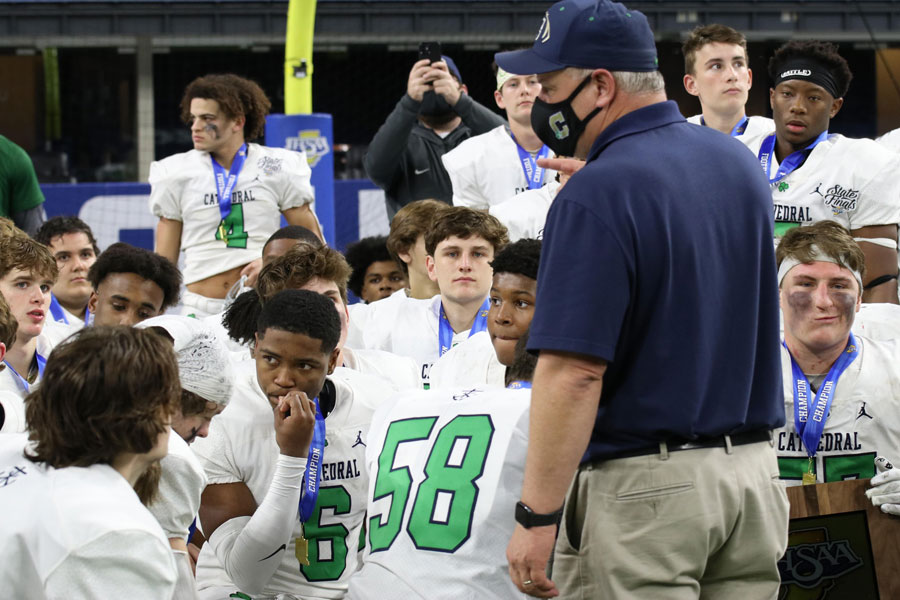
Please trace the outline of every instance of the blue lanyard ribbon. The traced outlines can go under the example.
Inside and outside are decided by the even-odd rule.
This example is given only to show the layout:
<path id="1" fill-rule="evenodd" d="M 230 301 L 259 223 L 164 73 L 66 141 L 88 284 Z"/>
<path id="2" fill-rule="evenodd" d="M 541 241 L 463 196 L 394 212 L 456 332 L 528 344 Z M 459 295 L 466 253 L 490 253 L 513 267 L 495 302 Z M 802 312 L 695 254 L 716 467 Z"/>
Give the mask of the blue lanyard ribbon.
<path id="1" fill-rule="evenodd" d="M 51 294 L 51 299 L 49 309 L 54 321 L 62 323 L 69 324 L 69 322 L 62 307 L 59 303 L 55 295 Z M 84 320 L 85 325 L 89 325 L 91 314 L 89 308 L 85 307 Z"/>
<path id="2" fill-rule="evenodd" d="M 451 349 L 454 332 L 444 311 L 443 305 L 441 303 L 439 321 L 439 355 L 442 356 Z M 479 308 L 470 330 L 469 337 L 487 329 L 487 317 L 490 305 L 489 299 L 485 299 L 484 303 Z"/>
<path id="3" fill-rule="evenodd" d="M 758 155 L 760 163 L 769 180 L 770 184 L 774 184 L 788 175 L 802 164 L 810 152 L 821 142 L 826 140 L 830 137 L 827 130 L 821 133 L 817 138 L 803 149 L 793 152 L 782 161 L 774 177 L 770 175 L 776 140 L 776 134 L 773 133 L 763 140 Z"/>
<path id="4" fill-rule="evenodd" d="M 318 398 L 314 398 L 316 409 L 314 432 L 307 458 L 307 466 L 303 481 L 298 509 L 300 521 L 304 523 L 311 517 L 316 504 L 320 486 L 323 455 L 324 451 L 326 430 L 324 417 L 320 409 Z"/>
<path id="5" fill-rule="evenodd" d="M 507 389 L 532 389 L 532 382 L 518 380 L 511 382 L 508 386 L 507 384 Z"/>
<path id="6" fill-rule="evenodd" d="M 529 189 L 538 189 L 542 187 L 543 183 L 545 169 L 537 165 L 537 159 L 548 158 L 550 151 L 549 146 L 543 145 L 535 157 L 520 146 L 513 135 L 512 138 L 516 146 L 518 153 L 528 185 Z"/>
<path id="7" fill-rule="evenodd" d="M 794 416 L 795 428 L 805 445 L 808 456 L 813 457 L 817 451 L 819 440 L 824 430 L 826 420 L 833 398 L 838 379 L 859 354 L 858 346 L 854 337 L 851 332 L 846 348 L 832 366 L 815 397 L 813 406 L 810 408 L 810 383 L 791 354 L 792 371 L 794 382 Z"/>
<path id="8" fill-rule="evenodd" d="M 54 321 L 62 323 L 68 324 L 68 320 L 62 307 L 59 303 L 55 295 L 51 293 L 51 299 L 49 307 L 49 310 L 54 320 Z"/>
<path id="9" fill-rule="evenodd" d="M 30 385 L 25 377 L 21 375 L 13 368 L 11 364 L 6 361 L 3 361 L 7 368 L 8 368 L 25 392 L 30 392 Z M 39 377 L 43 376 L 44 371 L 46 364 L 46 359 L 36 352 L 35 353 L 35 357 L 37 364 Z"/>
<path id="10" fill-rule="evenodd" d="M 236 184 L 246 158 L 247 150 L 246 144 L 242 144 L 232 163 L 231 168 L 228 172 L 211 156 L 212 165 L 217 189 L 218 199 L 218 203 L 221 217 L 223 220 L 227 217 L 231 210 L 231 196 Z"/>
<path id="11" fill-rule="evenodd" d="M 743 135 L 749 122 L 749 117 L 745 116 L 742 120 L 737 123 L 732 129 L 730 133 L 730 137 L 735 137 Z M 705 120 L 701 114 L 700 122 L 702 126 L 707 126 Z"/>

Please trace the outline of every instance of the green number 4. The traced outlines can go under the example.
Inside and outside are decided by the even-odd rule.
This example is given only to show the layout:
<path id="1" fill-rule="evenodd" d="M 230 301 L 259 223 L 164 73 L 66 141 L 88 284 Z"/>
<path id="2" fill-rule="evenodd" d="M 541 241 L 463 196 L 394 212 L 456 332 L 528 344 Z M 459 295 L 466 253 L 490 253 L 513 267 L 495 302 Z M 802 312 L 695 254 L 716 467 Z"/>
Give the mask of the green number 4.
<path id="1" fill-rule="evenodd" d="M 441 428 L 430 448 L 430 452 L 424 469 L 425 479 L 418 485 L 409 518 L 407 530 L 416 548 L 453 553 L 469 538 L 479 489 L 476 483 L 483 473 L 494 430 L 492 422 L 488 415 L 459 415 Z M 369 541 L 372 552 L 388 549 L 399 534 L 411 494 L 412 478 L 408 467 L 393 468 L 399 443 L 430 439 L 437 417 L 423 417 L 393 422 L 388 428 L 383 449 L 379 457 L 374 496 L 374 501 L 390 496 L 391 500 L 386 523 L 381 524 L 383 514 L 372 515 L 369 519 Z"/>
<path id="2" fill-rule="evenodd" d="M 223 242 L 223 231 L 227 247 L 234 248 L 247 248 L 248 233 L 244 228 L 244 216 L 242 204 L 232 204 L 229 214 L 218 224 L 216 231 L 216 239 Z"/>

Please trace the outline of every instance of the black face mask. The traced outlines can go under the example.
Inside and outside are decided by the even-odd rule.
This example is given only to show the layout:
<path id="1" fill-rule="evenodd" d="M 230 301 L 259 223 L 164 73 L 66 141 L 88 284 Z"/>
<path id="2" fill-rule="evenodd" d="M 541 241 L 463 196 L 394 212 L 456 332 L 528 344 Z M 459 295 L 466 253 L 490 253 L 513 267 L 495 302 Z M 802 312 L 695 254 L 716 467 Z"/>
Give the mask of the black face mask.
<path id="1" fill-rule="evenodd" d="M 418 114 L 422 116 L 433 117 L 442 117 L 448 114 L 455 116 L 453 108 L 444 98 L 432 90 L 424 92 L 419 109 Z"/>
<path id="2" fill-rule="evenodd" d="M 570 157 L 574 156 L 576 145 L 588 122 L 601 111 L 600 107 L 596 108 L 586 116 L 583 120 L 578 118 L 571 106 L 571 102 L 592 78 L 589 74 L 565 100 L 555 103 L 548 103 L 536 98 L 532 107 L 531 116 L 531 122 L 533 130 L 540 140 L 545 144 L 558 156 Z"/>

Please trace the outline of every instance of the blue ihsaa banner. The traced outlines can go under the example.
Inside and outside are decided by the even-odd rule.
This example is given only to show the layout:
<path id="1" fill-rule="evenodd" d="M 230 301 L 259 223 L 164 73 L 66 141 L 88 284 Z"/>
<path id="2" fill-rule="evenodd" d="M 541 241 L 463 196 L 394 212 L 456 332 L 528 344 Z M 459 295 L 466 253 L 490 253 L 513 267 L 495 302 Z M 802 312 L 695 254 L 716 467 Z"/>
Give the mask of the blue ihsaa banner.
<path id="1" fill-rule="evenodd" d="M 331 246 L 336 244 L 334 188 L 334 166 L 332 118 L 330 114 L 315 113 L 307 115 L 295 115 L 271 114 L 266 117 L 265 145 L 299 151 L 304 151 L 312 171 L 311 182 L 315 192 L 315 212 L 320 222 L 327 241 Z"/>

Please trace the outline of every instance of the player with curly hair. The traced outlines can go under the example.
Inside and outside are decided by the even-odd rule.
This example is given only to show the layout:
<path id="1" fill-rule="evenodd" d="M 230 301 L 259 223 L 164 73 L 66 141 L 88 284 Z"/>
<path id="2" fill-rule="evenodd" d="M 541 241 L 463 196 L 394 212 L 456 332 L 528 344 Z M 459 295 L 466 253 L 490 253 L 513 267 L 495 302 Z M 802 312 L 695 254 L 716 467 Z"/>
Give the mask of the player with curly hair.
<path id="1" fill-rule="evenodd" d="M 231 74 L 201 76 L 188 84 L 181 102 L 181 116 L 190 127 L 194 149 L 153 163 L 150 170 L 150 209 L 158 218 L 156 250 L 177 265 L 180 250 L 185 252 L 184 279 L 187 289 L 183 299 L 185 313 L 199 317 L 222 312 L 227 292 L 244 276 L 253 284 L 261 266 L 260 254 L 264 243 L 279 227 L 282 214 L 290 224 L 321 232 L 311 208 L 313 193 L 310 183 L 311 172 L 303 153 L 268 147 L 248 142 L 262 135 L 270 102 L 261 88 L 253 81 Z"/>

